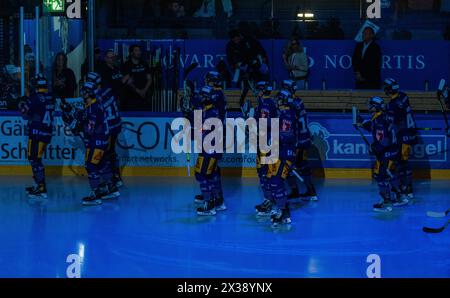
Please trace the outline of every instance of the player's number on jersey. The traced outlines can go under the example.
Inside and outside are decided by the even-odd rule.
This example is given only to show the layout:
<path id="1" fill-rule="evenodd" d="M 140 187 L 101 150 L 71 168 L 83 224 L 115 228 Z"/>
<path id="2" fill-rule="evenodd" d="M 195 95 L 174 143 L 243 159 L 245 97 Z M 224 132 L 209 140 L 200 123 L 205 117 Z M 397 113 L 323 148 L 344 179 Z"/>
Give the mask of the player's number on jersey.
<path id="1" fill-rule="evenodd" d="M 52 113 L 50 111 L 46 111 L 43 119 L 43 123 L 47 125 L 47 126 L 51 126 L 52 124 Z"/>
<path id="2" fill-rule="evenodd" d="M 108 113 L 107 119 L 108 121 L 116 119 L 115 118 L 115 117 L 114 113 L 115 111 L 119 110 L 117 108 L 116 102 L 113 102 L 112 105 L 108 106 L 107 109 L 107 115 Z M 114 110 L 114 112 L 113 113 L 113 108 Z"/>
<path id="3" fill-rule="evenodd" d="M 305 117 L 301 117 L 299 120 L 301 125 L 301 132 L 302 134 L 307 133 L 308 129 L 307 131 L 307 126 Z"/>
<path id="4" fill-rule="evenodd" d="M 396 133 L 391 131 L 392 139 L 392 143 L 395 144 L 397 143 L 396 137 Z"/>
<path id="5" fill-rule="evenodd" d="M 114 117 L 112 110 L 112 108 L 110 105 L 107 109 L 107 115 L 108 113 L 107 118 L 107 120 L 111 120 L 115 118 Z"/>

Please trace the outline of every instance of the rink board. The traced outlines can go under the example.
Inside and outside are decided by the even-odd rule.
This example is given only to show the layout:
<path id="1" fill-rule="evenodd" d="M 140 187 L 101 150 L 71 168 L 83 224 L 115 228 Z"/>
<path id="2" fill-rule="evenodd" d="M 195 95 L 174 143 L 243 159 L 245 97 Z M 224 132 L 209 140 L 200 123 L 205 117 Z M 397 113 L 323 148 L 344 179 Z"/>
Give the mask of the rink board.
<path id="1" fill-rule="evenodd" d="M 188 163 L 186 154 L 176 154 L 172 152 L 171 143 L 172 137 L 179 131 L 171 129 L 172 120 L 182 115 L 176 113 L 124 113 L 123 118 L 125 127 L 119 137 L 118 152 L 124 176 L 186 176 Z M 332 178 L 369 178 L 373 161 L 367 152 L 367 147 L 352 125 L 351 114 L 335 113 L 309 113 L 309 127 L 313 137 L 313 145 L 308 155 L 316 175 Z M 26 122 L 16 113 L 4 112 L 0 114 L 0 175 L 29 174 L 30 170 L 27 159 L 27 145 L 25 133 Z M 47 173 L 61 175 L 84 175 L 84 146 L 80 139 L 71 135 L 64 127 L 61 118 L 57 116 L 55 120 L 55 130 L 51 145 L 48 146 L 45 156 L 45 163 L 48 167 Z M 447 160 L 448 145 L 444 130 L 421 131 L 418 144 L 414 146 L 411 159 L 417 176 L 425 178 L 450 178 L 450 166 Z M 251 177 L 256 175 L 255 169 L 256 155 L 248 153 L 224 153 L 221 165 L 227 175 Z M 440 114 L 432 115 L 416 115 L 417 127 L 422 128 L 442 128 L 444 123 Z M 190 155 L 191 173 L 195 163 L 196 153 Z M 366 136 L 370 141 L 371 137 L 367 132 Z M 229 117 L 238 116 L 231 113 Z"/>

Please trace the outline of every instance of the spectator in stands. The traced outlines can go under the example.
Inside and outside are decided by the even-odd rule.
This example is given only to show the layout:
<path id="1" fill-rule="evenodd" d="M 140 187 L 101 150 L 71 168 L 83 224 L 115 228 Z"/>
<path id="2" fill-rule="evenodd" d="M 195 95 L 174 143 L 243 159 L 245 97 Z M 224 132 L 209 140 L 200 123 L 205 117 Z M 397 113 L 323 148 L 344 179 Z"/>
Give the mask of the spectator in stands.
<path id="1" fill-rule="evenodd" d="M 67 67 L 67 56 L 61 52 L 56 55 L 53 67 L 53 81 L 52 85 L 53 89 L 53 94 L 58 98 L 74 98 L 77 85 L 75 75 L 71 69 Z"/>
<path id="2" fill-rule="evenodd" d="M 169 5 L 169 11 L 168 16 L 172 18 L 181 19 L 179 18 L 184 18 L 186 14 L 185 15 L 185 10 L 184 6 L 181 1 L 172 1 Z"/>
<path id="3" fill-rule="evenodd" d="M 129 59 L 122 65 L 122 73 L 124 77 L 123 81 L 126 86 L 123 100 L 121 102 L 123 110 L 141 110 L 146 108 L 147 102 L 147 94 L 151 85 L 151 73 L 148 65 L 142 58 L 142 52 L 140 46 L 136 45 L 132 45 L 129 49 Z"/>
<path id="4" fill-rule="evenodd" d="M 201 17 L 205 18 L 214 17 L 216 16 L 216 1 L 214 0 L 203 0 L 203 2 L 198 10 L 194 13 L 194 17 Z M 222 5 L 224 13 L 225 13 L 226 17 L 230 18 L 231 17 L 233 13 L 233 9 L 231 0 L 221 0 Z"/>
<path id="5" fill-rule="evenodd" d="M 106 51 L 104 59 L 104 64 L 100 72 L 104 85 L 110 87 L 112 90 L 114 95 L 118 100 L 120 104 L 121 94 L 124 88 L 124 77 L 122 74 L 120 69 L 117 64 L 117 59 L 116 55 L 112 49 Z"/>
<path id="6" fill-rule="evenodd" d="M 299 40 L 292 38 L 289 42 L 285 52 L 283 55 L 283 61 L 285 66 L 288 71 L 289 76 L 292 80 L 296 82 L 297 86 L 297 90 L 305 90 L 305 82 L 308 76 L 309 72 L 309 65 L 308 58 L 305 52 L 303 47 L 301 45 Z"/>
<path id="7" fill-rule="evenodd" d="M 378 44 L 374 40 L 375 34 L 373 28 L 367 26 L 363 31 L 363 42 L 358 43 L 355 48 L 352 59 L 353 70 L 355 75 L 355 89 L 379 89 L 381 84 L 381 57 L 382 59 L 381 49 Z"/>
<path id="8" fill-rule="evenodd" d="M 171 29 L 173 29 L 173 34 L 178 38 L 187 38 L 187 31 L 184 30 L 185 26 L 184 21 L 186 14 L 184 5 L 182 1 L 176 0 L 178 1 L 171 1 L 168 5 L 167 17 L 170 19 L 171 23 Z"/>
<path id="9" fill-rule="evenodd" d="M 229 65 L 232 70 L 233 79 L 232 82 L 238 86 L 236 87 L 241 87 L 241 82 L 243 88 L 240 100 L 241 107 L 242 106 L 249 90 L 251 89 L 251 85 L 261 80 L 269 80 L 269 74 L 268 59 L 265 50 L 257 40 L 250 37 L 245 37 L 237 30 L 232 30 L 229 35 L 230 39 L 226 47 L 227 60 Z"/>
<path id="10" fill-rule="evenodd" d="M 102 69 L 104 65 L 104 61 L 102 60 L 101 49 L 98 47 L 97 46 L 94 50 L 94 72 L 95 72 L 99 73 L 101 69 Z M 81 67 L 81 75 L 83 79 L 89 71 L 89 64 L 88 59 L 86 59 Z"/>

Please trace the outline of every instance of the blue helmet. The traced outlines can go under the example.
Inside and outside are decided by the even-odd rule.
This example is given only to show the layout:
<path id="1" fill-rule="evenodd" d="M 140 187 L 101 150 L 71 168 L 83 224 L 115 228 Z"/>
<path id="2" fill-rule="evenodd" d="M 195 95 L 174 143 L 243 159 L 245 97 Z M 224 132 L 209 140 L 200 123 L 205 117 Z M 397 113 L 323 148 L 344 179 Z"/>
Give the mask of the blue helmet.
<path id="1" fill-rule="evenodd" d="M 289 91 L 290 93 L 294 94 L 296 92 L 297 88 L 296 83 L 292 80 L 283 80 L 282 84 L 282 88 Z"/>
<path id="2" fill-rule="evenodd" d="M 278 93 L 277 98 L 277 100 L 278 106 L 282 105 L 286 105 L 290 100 L 292 96 L 291 92 L 290 92 L 287 90 L 282 90 Z"/>
<path id="3" fill-rule="evenodd" d="M 264 94 L 265 95 L 270 95 L 273 90 L 273 88 L 269 82 L 265 81 L 260 81 L 256 84 L 256 88 L 258 91 L 262 91 Z"/>
<path id="4" fill-rule="evenodd" d="M 370 97 L 368 101 L 368 110 L 371 111 L 375 110 L 376 111 L 380 111 L 385 109 L 385 105 L 384 100 L 383 98 L 376 96 L 372 96 L 374 97 Z"/>
<path id="5" fill-rule="evenodd" d="M 199 94 L 203 103 L 213 103 L 214 101 L 214 89 L 210 86 L 205 86 L 200 90 Z"/>
<path id="6" fill-rule="evenodd" d="M 102 80 L 101 76 L 98 73 L 94 72 L 89 72 L 86 76 L 86 82 L 91 82 L 97 85 L 97 87 L 101 84 Z"/>
<path id="7" fill-rule="evenodd" d="M 206 74 L 205 79 L 205 81 L 207 85 L 213 84 L 211 85 L 215 86 L 221 86 L 223 81 L 220 73 L 216 71 L 210 71 Z"/>
<path id="8" fill-rule="evenodd" d="M 88 96 L 92 98 L 93 98 L 96 96 L 96 92 L 98 88 L 98 87 L 95 83 L 91 82 L 88 81 L 83 84 L 81 92 L 84 97 Z"/>
<path id="9" fill-rule="evenodd" d="M 395 79 L 391 78 L 386 78 L 383 83 L 384 87 L 384 90 L 387 95 L 390 95 L 395 94 L 399 92 L 399 85 L 397 81 Z"/>
<path id="10" fill-rule="evenodd" d="M 32 82 L 32 86 L 35 90 L 44 89 L 48 89 L 48 82 L 46 78 L 42 73 L 38 73 L 33 79 Z"/>

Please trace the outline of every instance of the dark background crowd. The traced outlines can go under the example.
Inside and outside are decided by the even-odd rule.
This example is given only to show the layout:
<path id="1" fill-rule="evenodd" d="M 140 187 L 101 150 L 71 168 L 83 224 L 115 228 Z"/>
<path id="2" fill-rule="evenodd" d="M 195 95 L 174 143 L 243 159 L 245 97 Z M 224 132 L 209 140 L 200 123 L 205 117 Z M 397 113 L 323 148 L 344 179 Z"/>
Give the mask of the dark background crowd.
<path id="1" fill-rule="evenodd" d="M 284 39 L 289 40 L 281 57 L 272 57 L 273 63 L 283 64 L 286 70 L 284 78 L 290 78 L 296 82 L 298 90 L 308 89 L 308 79 L 312 71 L 309 67 L 309 58 L 302 45 L 302 40 L 317 39 L 353 39 L 364 21 L 359 3 L 353 0 L 333 1 L 319 0 L 315 1 L 303 0 L 295 3 L 286 0 L 270 1 L 263 0 L 247 1 L 223 0 L 130 0 L 126 1 L 112 0 L 97 0 L 96 20 L 97 38 L 157 39 L 161 38 L 228 39 L 226 47 L 226 59 L 218 61 L 215 67 L 224 79 L 224 87 L 242 89 L 240 104 L 258 80 L 270 80 L 270 64 L 265 50 L 260 43 L 260 39 Z M 382 50 L 376 41 L 375 35 L 381 39 L 412 39 L 417 38 L 450 39 L 450 28 L 450 0 L 383 0 L 383 18 L 376 23 L 382 28 L 377 34 L 369 27 L 364 30 L 362 42 L 356 43 L 352 57 L 355 89 L 376 89 L 380 88 Z M 94 55 L 94 70 L 102 75 L 105 83 L 111 86 L 119 99 L 122 110 L 175 111 L 182 70 L 179 64 L 170 69 L 165 69 L 161 62 L 156 62 L 139 43 L 128 47 L 125 54 L 119 56 L 116 51 L 96 48 Z M 70 68 L 67 55 L 61 52 L 52 55 L 53 64 L 47 75 L 52 82 L 51 87 L 56 96 L 66 98 L 79 96 L 79 88 L 88 70 L 87 61 L 81 66 L 81 74 Z M 0 46 L 0 99 L 18 98 L 20 70 L 16 53 L 13 57 L 7 57 L 6 39 Z M 30 46 L 25 47 L 25 79 L 27 83 L 34 72 L 35 60 Z M 0 29 L 6 37 L 7 28 L 3 14 L 9 9 L 14 12 L 19 2 L 28 3 L 29 1 L 8 1 L 8 5 L 0 7 Z M 310 20 L 305 17 L 305 12 L 315 12 Z M 431 21 L 417 22 L 418 17 Z"/>

